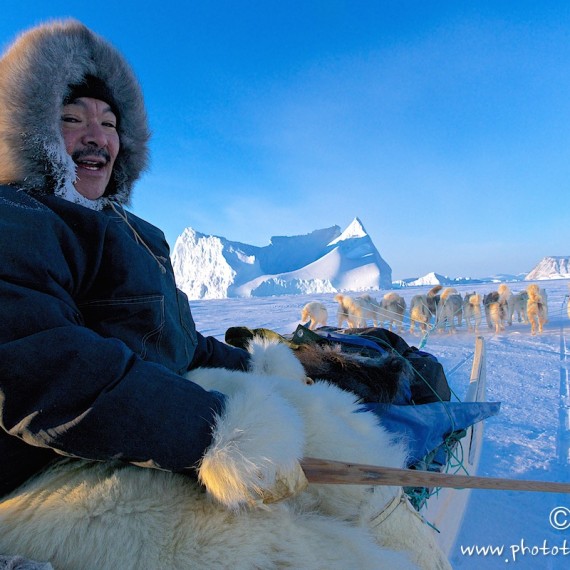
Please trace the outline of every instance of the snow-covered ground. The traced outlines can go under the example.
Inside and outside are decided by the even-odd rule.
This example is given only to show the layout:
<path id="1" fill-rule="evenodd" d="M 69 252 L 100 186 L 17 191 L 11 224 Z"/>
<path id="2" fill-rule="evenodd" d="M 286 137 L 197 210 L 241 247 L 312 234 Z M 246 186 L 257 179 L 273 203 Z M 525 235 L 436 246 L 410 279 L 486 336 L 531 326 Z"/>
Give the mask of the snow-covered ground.
<path id="1" fill-rule="evenodd" d="M 503 333 L 496 334 L 483 323 L 480 333 L 486 340 L 488 401 L 502 401 L 501 414 L 485 421 L 484 446 L 478 476 L 570 482 L 570 428 L 569 413 L 570 321 L 567 314 L 568 279 L 538 282 L 548 292 L 549 322 L 542 335 L 531 336 L 529 324 L 515 323 Z M 570 562 L 570 495 L 530 492 L 475 490 L 471 494 L 464 522 L 451 555 L 452 567 L 464 569 L 491 569 L 509 567 L 524 569 L 566 569 Z M 282 333 L 292 332 L 299 322 L 301 307 L 310 300 L 321 300 L 329 308 L 329 325 L 336 325 L 336 304 L 333 293 L 324 295 L 239 298 L 190 302 L 199 332 L 222 339 L 229 326 L 268 327 Z M 448 374 L 448 381 L 460 398 L 465 392 L 469 377 L 475 336 L 463 325 L 455 334 L 430 333 L 424 348 L 440 359 Z M 496 289 L 494 284 L 458 286 L 459 293 L 470 291 L 486 293 Z M 427 288 L 415 288 L 399 290 L 408 303 L 414 294 L 426 292 Z M 402 335 L 409 344 L 418 346 L 422 339 L 405 331 Z M 522 290 L 528 282 L 508 284 L 515 293 Z"/>

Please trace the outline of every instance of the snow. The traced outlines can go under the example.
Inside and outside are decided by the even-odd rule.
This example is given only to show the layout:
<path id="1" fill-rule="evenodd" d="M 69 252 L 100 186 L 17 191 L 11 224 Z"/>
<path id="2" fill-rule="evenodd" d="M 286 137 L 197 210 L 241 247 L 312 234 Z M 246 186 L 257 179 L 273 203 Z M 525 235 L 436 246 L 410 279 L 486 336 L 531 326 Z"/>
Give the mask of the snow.
<path id="1" fill-rule="evenodd" d="M 495 334 L 483 323 L 480 333 L 486 340 L 488 400 L 503 402 L 498 416 L 486 420 L 482 457 L 477 476 L 570 482 L 570 439 L 568 370 L 569 366 L 570 321 L 567 314 L 568 280 L 548 280 L 540 283 L 548 293 L 549 321 L 542 335 L 531 336 L 529 324 L 515 323 L 503 333 Z M 530 492 L 472 490 L 465 519 L 450 557 L 453 567 L 468 570 L 513 567 L 520 569 L 553 569 L 566 568 L 570 559 L 570 529 L 555 530 L 549 522 L 549 516 L 555 507 L 562 507 L 557 520 L 570 526 L 570 495 Z M 316 293 L 311 295 L 290 295 L 191 301 L 191 307 L 199 331 L 222 339 L 229 326 L 267 327 L 282 333 L 291 333 L 299 322 L 301 307 L 312 299 L 324 302 L 329 311 L 329 325 L 336 325 L 336 304 L 333 293 Z M 466 391 L 474 345 L 474 334 L 467 331 L 464 324 L 455 334 L 430 333 L 424 348 L 441 361 L 448 373 L 448 379 L 455 393 L 461 397 Z M 460 293 L 475 291 L 486 293 L 497 289 L 495 283 L 456 286 Z M 466 554 L 461 547 L 503 547 L 503 552 Z M 411 287 L 398 291 L 408 303 L 414 294 L 426 292 L 428 287 Z M 409 344 L 418 346 L 422 339 L 405 331 L 402 335 Z M 529 282 L 509 284 L 514 293 L 522 290 Z"/>

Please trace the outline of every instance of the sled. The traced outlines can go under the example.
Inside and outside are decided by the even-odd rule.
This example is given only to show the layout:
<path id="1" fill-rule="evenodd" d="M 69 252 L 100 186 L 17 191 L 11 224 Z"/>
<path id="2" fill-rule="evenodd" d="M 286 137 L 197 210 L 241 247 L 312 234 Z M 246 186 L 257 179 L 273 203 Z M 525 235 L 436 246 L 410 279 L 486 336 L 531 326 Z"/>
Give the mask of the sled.
<path id="1" fill-rule="evenodd" d="M 445 554 L 449 556 L 463 521 L 471 491 L 467 489 L 442 488 L 436 494 L 431 496 L 420 511 L 425 517 L 439 532 L 437 536 L 438 543 Z M 479 465 L 483 440 L 484 422 L 480 421 L 467 428 L 465 436 L 454 444 L 451 449 L 453 456 L 461 457 L 463 474 L 476 475 Z M 486 402 L 486 366 L 485 343 L 483 337 L 477 336 L 475 342 L 475 349 L 469 385 L 464 403 L 473 402 Z"/>
<path id="2" fill-rule="evenodd" d="M 403 406 L 365 405 L 367 409 L 377 414 L 389 430 L 413 440 L 423 428 L 430 431 L 430 423 L 442 423 L 446 416 L 442 409 L 446 409 L 453 420 L 436 428 L 434 436 L 413 443 L 417 459 L 436 442 L 440 442 L 439 447 L 420 461 L 412 461 L 412 469 L 403 470 L 312 459 L 305 459 L 302 465 L 310 481 L 322 483 L 399 485 L 403 487 L 411 502 L 430 525 L 438 531 L 436 539 L 445 556 L 449 557 L 462 524 L 468 504 L 471 488 L 506 489 L 515 488 L 511 480 L 503 487 L 503 481 L 476 477 L 482 449 L 484 419 L 499 412 L 500 403 L 486 401 L 486 388 L 485 345 L 483 337 L 476 337 L 475 347 L 469 385 L 463 402 L 441 402 L 416 406 Z M 533 490 L 534 485 L 528 484 L 519 490 Z M 426 487 L 418 487 L 420 479 Z M 462 484 L 457 484 L 456 480 L 462 480 Z"/>

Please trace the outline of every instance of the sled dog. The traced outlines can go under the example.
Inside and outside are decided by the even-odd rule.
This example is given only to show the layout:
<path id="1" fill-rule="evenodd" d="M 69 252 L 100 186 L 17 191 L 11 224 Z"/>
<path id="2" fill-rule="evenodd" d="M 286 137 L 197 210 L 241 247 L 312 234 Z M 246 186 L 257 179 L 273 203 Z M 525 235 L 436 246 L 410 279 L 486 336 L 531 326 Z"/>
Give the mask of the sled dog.
<path id="1" fill-rule="evenodd" d="M 495 329 L 495 334 L 505 330 L 505 326 L 508 316 L 508 308 L 506 303 L 501 301 L 501 297 L 498 291 L 494 291 L 483 296 L 483 303 L 487 324 L 489 329 Z"/>
<path id="2" fill-rule="evenodd" d="M 436 310 L 440 300 L 439 292 L 443 287 L 440 285 L 436 285 L 426 294 L 413 295 L 410 304 L 410 333 L 414 333 L 416 324 L 418 324 L 422 333 L 426 332 L 432 318 L 436 315 Z"/>
<path id="3" fill-rule="evenodd" d="M 546 297 L 545 291 L 535 284 L 532 284 L 527 287 L 528 298 L 527 305 L 527 313 L 528 319 L 531 325 L 531 334 L 535 335 L 538 329 L 539 334 L 543 332 L 543 326 L 548 322 L 548 315 Z"/>
<path id="4" fill-rule="evenodd" d="M 511 325 L 513 321 L 513 317 L 516 317 L 517 322 L 522 323 L 528 323 L 527 312 L 528 294 L 526 290 L 518 293 L 512 293 L 509 318 L 509 322 Z"/>
<path id="5" fill-rule="evenodd" d="M 441 294 L 440 301 L 436 313 L 436 326 L 442 333 L 448 326 L 450 334 L 456 332 L 455 321 L 457 321 L 457 326 L 461 326 L 462 318 L 463 302 L 461 297 L 455 288 L 447 287 Z"/>
<path id="6" fill-rule="evenodd" d="M 477 333 L 479 329 L 482 320 L 481 303 L 481 294 L 474 292 L 470 293 L 466 293 L 463 300 L 463 314 L 468 330 Z"/>
<path id="7" fill-rule="evenodd" d="M 326 327 L 328 316 L 328 312 L 326 307 L 323 303 L 316 301 L 306 303 L 301 312 L 301 322 L 305 323 L 310 320 L 309 329 L 314 330 L 319 324 Z"/>
<path id="8" fill-rule="evenodd" d="M 371 320 L 374 326 L 381 326 L 382 312 L 381 302 L 380 304 L 377 299 L 368 294 L 364 294 L 357 297 L 354 301 L 361 307 L 362 313 L 362 318 L 363 326 L 367 326 L 367 321 Z"/>
<path id="9" fill-rule="evenodd" d="M 406 308 L 406 303 L 403 297 L 395 292 L 388 292 L 383 297 L 380 306 L 381 323 L 378 325 L 384 327 L 386 322 L 388 330 L 397 330 L 398 333 L 401 333 L 403 328 L 403 321 Z"/>
<path id="10" fill-rule="evenodd" d="M 512 293 L 508 285 L 504 284 L 500 284 L 497 291 L 499 294 L 499 303 L 504 306 L 506 314 L 505 322 L 509 325 L 512 325 L 513 302 L 512 297 Z"/>
<path id="11" fill-rule="evenodd" d="M 338 327 L 342 328 L 345 320 L 349 328 L 361 328 L 367 326 L 366 318 L 374 309 L 371 303 L 373 299 L 369 296 L 365 296 L 354 298 L 350 296 L 341 294 L 337 294 L 333 299 L 339 303 L 337 314 Z"/>

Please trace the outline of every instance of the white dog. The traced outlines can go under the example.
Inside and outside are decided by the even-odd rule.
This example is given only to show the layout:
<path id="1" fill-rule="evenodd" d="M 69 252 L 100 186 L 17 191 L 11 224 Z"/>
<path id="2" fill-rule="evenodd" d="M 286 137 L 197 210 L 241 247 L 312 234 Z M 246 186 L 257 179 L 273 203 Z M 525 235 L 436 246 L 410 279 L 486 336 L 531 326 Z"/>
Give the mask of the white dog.
<path id="1" fill-rule="evenodd" d="M 481 303 L 481 294 L 474 292 L 472 293 L 466 293 L 463 302 L 463 314 L 468 330 L 477 333 L 479 329 L 482 320 Z"/>
<path id="2" fill-rule="evenodd" d="M 262 505 L 264 490 L 275 486 L 279 478 L 269 457 L 279 456 L 282 464 L 307 456 L 397 467 L 404 464 L 406 450 L 391 438 L 371 412 L 359 413 L 355 396 L 325 382 L 305 383 L 304 371 L 288 346 L 259 341 L 251 346 L 253 364 L 251 373 L 218 369 L 195 369 L 187 376 L 207 389 L 219 390 L 227 395 L 226 409 L 213 430 L 213 441 L 197 471 L 204 487 L 184 476 L 120 463 L 115 464 L 64 459 L 0 501 L 0 552 L 16 552 L 35 560 L 49 560 L 57 570 L 76 570 L 82 568 L 140 570 L 201 568 L 242 570 L 251 569 L 303 568 L 308 570 L 357 568 L 368 569 L 450 569 L 450 565 L 434 540 L 434 531 L 425 524 L 401 494 L 401 488 L 311 484 L 301 493 L 280 503 Z M 281 402 L 282 411 L 273 405 L 270 411 L 262 402 Z M 247 431 L 243 431 L 243 417 L 249 417 Z M 276 416 L 273 424 L 267 422 L 267 413 Z"/>
<path id="3" fill-rule="evenodd" d="M 319 324 L 323 326 L 327 326 L 328 312 L 326 307 L 323 303 L 316 301 L 306 303 L 301 312 L 301 322 L 305 323 L 310 320 L 309 329 L 314 330 Z"/>
<path id="4" fill-rule="evenodd" d="M 516 316 L 517 321 L 520 323 L 528 323 L 527 312 L 528 293 L 526 291 L 522 291 L 518 293 L 513 293 L 511 300 L 511 304 L 509 308 L 510 311 L 509 316 L 509 323 L 512 324 L 513 318 Z"/>
<path id="5" fill-rule="evenodd" d="M 461 297 L 455 288 L 448 287 L 441 293 L 440 302 L 437 309 L 436 325 L 440 331 L 442 331 L 449 327 L 449 332 L 452 333 L 456 332 L 455 323 L 457 320 L 457 326 L 461 326 L 462 321 L 463 301 Z"/>
<path id="6" fill-rule="evenodd" d="M 531 334 L 535 335 L 538 329 L 539 334 L 543 332 L 543 327 L 548 321 L 548 314 L 546 292 L 537 285 L 535 284 L 530 284 L 527 288 L 528 297 L 527 306 L 527 313 L 528 319 L 531 325 Z"/>
<path id="7" fill-rule="evenodd" d="M 406 308 L 406 303 L 403 297 L 395 292 L 389 292 L 384 295 L 381 302 L 379 310 L 379 326 L 383 326 L 388 323 L 387 329 L 392 330 L 397 330 L 397 332 L 401 333 L 403 328 L 403 321 Z"/>
<path id="8" fill-rule="evenodd" d="M 412 297 L 410 304 L 410 333 L 414 333 L 416 324 L 419 324 L 420 329 L 425 334 L 432 318 L 435 316 L 440 298 L 438 293 L 442 289 L 442 285 L 436 285 L 426 294 L 419 294 Z"/>
<path id="9" fill-rule="evenodd" d="M 341 294 L 337 294 L 333 299 L 339 303 L 337 314 L 338 327 L 342 328 L 345 321 L 346 321 L 349 328 L 359 328 L 367 326 L 366 318 L 364 314 L 363 303 L 361 299 Z"/>
<path id="10" fill-rule="evenodd" d="M 361 326 L 367 326 L 367 321 L 371 320 L 374 326 L 380 326 L 380 320 L 382 316 L 382 306 L 375 298 L 368 294 L 363 294 L 356 298 L 355 301 L 361 308 L 362 316 Z"/>

